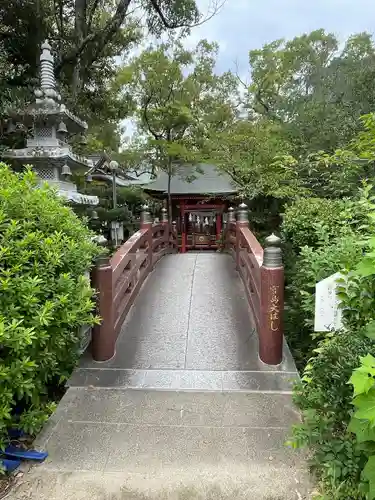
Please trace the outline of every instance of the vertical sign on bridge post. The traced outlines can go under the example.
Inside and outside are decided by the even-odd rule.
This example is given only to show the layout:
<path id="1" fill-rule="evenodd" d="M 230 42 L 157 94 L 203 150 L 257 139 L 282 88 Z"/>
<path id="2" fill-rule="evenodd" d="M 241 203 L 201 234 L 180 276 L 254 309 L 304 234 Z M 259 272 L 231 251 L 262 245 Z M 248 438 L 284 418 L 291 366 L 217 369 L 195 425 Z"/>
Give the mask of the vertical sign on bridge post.
<path id="1" fill-rule="evenodd" d="M 284 270 L 282 258 L 281 239 L 272 233 L 266 240 L 266 246 L 264 250 L 263 261 L 261 269 L 261 322 L 259 336 L 259 357 L 265 363 L 271 365 L 277 365 L 282 362 L 283 354 L 283 323 L 284 301 Z"/>

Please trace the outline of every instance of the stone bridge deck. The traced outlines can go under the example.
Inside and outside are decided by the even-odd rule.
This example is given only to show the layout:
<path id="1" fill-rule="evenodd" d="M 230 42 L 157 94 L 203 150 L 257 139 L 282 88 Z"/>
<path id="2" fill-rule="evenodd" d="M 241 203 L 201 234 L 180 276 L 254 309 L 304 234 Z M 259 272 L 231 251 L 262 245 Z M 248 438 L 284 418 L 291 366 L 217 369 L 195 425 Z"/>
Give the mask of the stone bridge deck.
<path id="1" fill-rule="evenodd" d="M 235 389 L 258 390 L 290 390 L 290 381 L 296 370 L 290 352 L 286 347 L 284 363 L 275 369 L 264 364 L 258 358 L 257 337 L 242 284 L 235 271 L 232 259 L 227 254 L 213 253 L 188 253 L 167 256 L 158 264 L 141 291 L 125 322 L 117 344 L 116 355 L 110 362 L 96 363 L 87 357 L 71 382 L 75 385 L 92 385 L 123 386 L 169 389 L 189 389 L 230 390 Z"/>
<path id="2" fill-rule="evenodd" d="M 40 467 L 34 469 L 18 487 L 13 499 L 86 500 L 112 499 L 123 500 L 171 499 L 180 500 L 246 500 L 289 500 L 307 498 L 307 482 L 300 455 L 284 446 L 290 427 L 299 418 L 291 402 L 291 386 L 297 375 L 291 356 L 286 346 L 283 363 L 277 367 L 266 366 L 258 358 L 257 335 L 253 327 L 242 284 L 236 273 L 231 258 L 225 254 L 191 253 L 167 256 L 158 264 L 145 283 L 122 328 L 114 359 L 104 363 L 95 363 L 87 355 L 69 382 L 70 388 L 38 440 L 38 445 L 49 450 L 49 459 Z"/>

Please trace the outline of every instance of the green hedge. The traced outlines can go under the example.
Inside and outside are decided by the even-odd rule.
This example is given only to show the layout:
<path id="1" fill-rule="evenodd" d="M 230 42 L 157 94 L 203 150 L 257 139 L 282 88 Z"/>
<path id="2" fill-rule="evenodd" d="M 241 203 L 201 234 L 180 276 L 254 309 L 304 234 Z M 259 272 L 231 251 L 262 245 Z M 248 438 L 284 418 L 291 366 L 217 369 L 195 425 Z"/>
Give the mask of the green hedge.
<path id="1" fill-rule="evenodd" d="M 348 270 L 361 260 L 362 248 L 357 245 L 358 238 L 352 230 L 348 229 L 345 234 L 318 248 L 313 248 L 306 246 L 301 249 L 300 254 L 294 256 L 294 260 L 287 269 L 286 302 L 284 323 L 286 337 L 299 369 L 303 369 L 317 344 L 319 338 L 314 334 L 315 288 L 317 282 L 337 272 Z"/>
<path id="2" fill-rule="evenodd" d="M 73 212 L 47 187 L 39 187 L 35 175 L 29 170 L 22 174 L 15 174 L 5 165 L 0 163 L 0 384 L 0 444 L 4 442 L 8 427 L 16 426 L 30 433 L 37 432 L 51 411 L 50 390 L 65 381 L 76 363 L 79 340 L 78 332 L 81 326 L 94 323 L 96 319 L 93 315 L 93 290 L 84 274 L 91 267 L 94 257 L 101 251 L 91 240 L 92 234 Z"/>
<path id="3" fill-rule="evenodd" d="M 292 444 L 296 447 L 308 446 L 310 450 L 311 462 L 313 469 L 321 483 L 322 499 L 361 500 L 365 498 L 358 490 L 361 479 L 361 473 L 366 462 L 366 453 L 358 447 L 355 436 L 348 431 L 348 426 L 352 409 L 353 388 L 347 383 L 353 371 L 360 363 L 360 357 L 370 353 L 375 354 L 375 342 L 368 339 L 361 332 L 347 331 L 330 334 L 322 341 L 304 371 L 302 383 L 297 386 L 294 395 L 295 404 L 302 410 L 303 422 L 294 428 L 294 434 Z"/>
<path id="4" fill-rule="evenodd" d="M 291 245 L 292 248 L 297 254 L 302 247 L 307 246 L 312 248 L 316 248 L 325 244 L 336 238 L 349 227 L 356 227 L 362 223 L 365 217 L 359 205 L 348 199 L 343 200 L 319 198 L 301 198 L 286 206 L 283 216 L 282 229 L 283 238 L 287 244 Z"/>
<path id="5" fill-rule="evenodd" d="M 309 446 L 311 462 L 319 480 L 321 493 L 316 498 L 323 500 L 371 500 L 375 497 L 364 492 L 368 485 L 368 478 L 364 477 L 364 471 L 369 472 L 368 460 L 373 450 L 366 449 L 348 427 L 353 411 L 353 387 L 348 383 L 352 373 L 360 364 L 360 358 L 375 353 L 375 334 L 372 330 L 368 338 L 369 325 L 375 325 L 375 238 L 375 207 L 371 186 L 362 188 L 359 199 L 347 200 L 337 203 L 314 201 L 315 206 L 323 206 L 327 208 L 321 220 L 310 226 L 305 218 L 306 201 L 294 203 L 292 210 L 286 210 L 285 227 L 291 242 L 289 250 L 293 258 L 287 267 L 287 285 L 286 334 L 302 373 L 302 381 L 297 387 L 294 394 L 295 401 L 303 413 L 303 422 L 295 427 L 291 444 L 296 447 Z M 313 333 L 314 301 L 315 283 L 340 270 L 344 275 L 339 291 L 343 306 L 343 330 L 318 334 Z M 310 246 L 300 246 L 302 240 L 311 242 Z M 331 207 L 331 221 L 328 216 L 330 212 L 327 207 Z M 339 209 L 341 203 L 342 213 L 333 210 Z"/>

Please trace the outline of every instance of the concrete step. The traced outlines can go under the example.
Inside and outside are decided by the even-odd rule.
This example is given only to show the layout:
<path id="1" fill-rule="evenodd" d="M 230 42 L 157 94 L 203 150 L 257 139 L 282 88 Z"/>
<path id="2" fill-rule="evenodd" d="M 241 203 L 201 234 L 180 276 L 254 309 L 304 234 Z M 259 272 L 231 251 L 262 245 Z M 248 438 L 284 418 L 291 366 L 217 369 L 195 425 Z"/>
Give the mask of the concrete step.
<path id="1" fill-rule="evenodd" d="M 119 389 L 71 388 L 64 397 L 57 411 L 38 439 L 37 446 L 48 449 L 49 457 L 29 478 L 28 491 L 34 488 L 35 496 L 22 496 L 23 490 L 19 488 L 17 498 L 96 500 L 102 499 L 135 500 L 157 499 L 184 500 L 205 499 L 209 500 L 230 499 L 291 500 L 305 498 L 307 481 L 300 454 L 284 446 L 292 423 L 298 421 L 298 415 L 288 394 L 225 392 L 189 392 Z"/>
<path id="2" fill-rule="evenodd" d="M 291 393 L 294 384 L 298 379 L 297 372 L 275 371 L 216 371 L 194 370 L 156 370 L 96 368 L 77 368 L 68 383 L 68 387 L 86 387 L 93 386 L 98 388 L 139 389 L 150 389 L 186 391 L 192 390 L 199 391 L 219 391 L 272 392 Z"/>
<path id="3" fill-rule="evenodd" d="M 205 470 L 197 464 L 191 464 L 184 469 L 167 468 L 159 473 L 149 472 L 137 474 L 127 472 L 115 473 L 84 471 L 67 472 L 43 470 L 43 475 L 37 468 L 23 478 L 6 500 L 200 500 L 311 500 L 311 496 L 305 473 L 282 465 L 274 467 L 271 463 L 240 469 L 238 465 L 222 467 L 215 467 Z"/>

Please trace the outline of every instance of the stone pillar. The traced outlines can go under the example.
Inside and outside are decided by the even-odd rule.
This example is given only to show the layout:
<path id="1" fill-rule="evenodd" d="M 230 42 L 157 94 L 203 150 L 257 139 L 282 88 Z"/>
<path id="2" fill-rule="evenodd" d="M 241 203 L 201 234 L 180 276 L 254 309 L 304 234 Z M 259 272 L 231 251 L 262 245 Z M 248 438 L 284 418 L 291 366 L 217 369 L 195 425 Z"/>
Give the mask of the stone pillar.
<path id="1" fill-rule="evenodd" d="M 115 354 L 115 349 L 116 337 L 114 329 L 113 302 L 113 284 L 112 279 L 113 271 L 108 257 L 101 257 L 98 261 L 92 273 L 92 277 L 93 285 L 96 289 L 98 293 L 97 302 L 97 314 L 101 317 L 101 321 L 100 325 L 95 325 L 93 329 L 92 338 L 92 356 L 95 361 L 106 361 L 112 358 Z"/>
<path id="2" fill-rule="evenodd" d="M 282 362 L 283 354 L 283 322 L 284 300 L 284 270 L 282 258 L 281 242 L 280 238 L 272 234 L 266 238 L 263 259 L 263 263 L 261 269 L 261 308 L 259 340 L 259 355 L 261 360 L 265 363 L 271 365 L 277 365 Z"/>
<path id="3" fill-rule="evenodd" d="M 241 203 L 238 208 L 236 216 L 236 269 L 239 270 L 240 268 L 240 258 L 241 244 L 240 231 L 241 227 L 248 227 L 249 222 L 248 221 L 248 208 L 245 203 Z"/>

